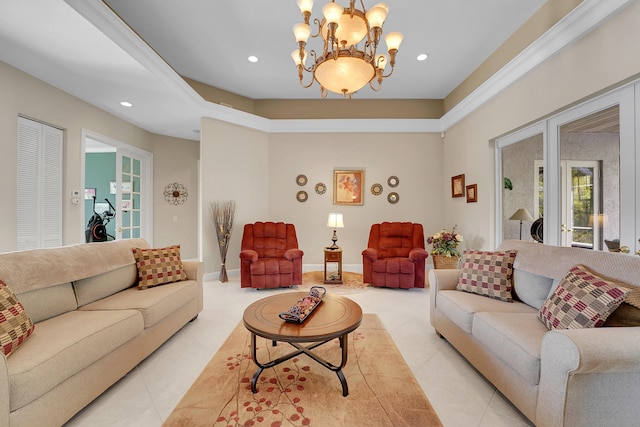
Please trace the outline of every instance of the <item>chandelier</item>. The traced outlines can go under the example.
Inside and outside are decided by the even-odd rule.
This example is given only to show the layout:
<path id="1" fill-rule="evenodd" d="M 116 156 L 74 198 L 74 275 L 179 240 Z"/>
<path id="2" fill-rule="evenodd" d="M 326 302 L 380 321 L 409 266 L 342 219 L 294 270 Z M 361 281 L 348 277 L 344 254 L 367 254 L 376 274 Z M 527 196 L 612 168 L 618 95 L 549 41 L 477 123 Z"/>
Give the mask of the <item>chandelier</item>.
<path id="1" fill-rule="evenodd" d="M 294 25 L 293 30 L 299 48 L 293 51 L 291 56 L 297 67 L 301 87 L 308 88 L 317 80 L 321 90 L 321 95 L 324 99 L 329 91 L 351 97 L 353 93 L 368 84 L 374 92 L 380 90 L 383 80 L 392 75 L 395 65 L 395 58 L 403 38 L 402 33 L 396 32 L 387 33 L 385 39 L 390 59 L 384 54 L 378 54 L 377 49 L 382 33 L 382 27 L 388 13 L 388 6 L 382 2 L 366 10 L 362 0 L 359 1 L 361 9 L 355 7 L 356 0 L 350 0 L 349 8 L 343 8 L 333 0 L 322 7 L 323 19 L 314 18 L 313 22 L 317 27 L 317 33 L 311 34 L 310 22 L 313 0 L 296 0 L 305 21 Z M 309 36 L 314 37 L 322 36 L 324 46 L 322 52 L 310 51 L 305 50 Z M 312 77 L 308 84 L 303 83 L 304 72 L 311 73 Z M 308 56 L 312 57 L 313 63 L 307 67 L 306 62 Z M 390 66 L 390 72 L 384 74 L 388 61 Z M 362 42 L 362 49 L 357 45 Z"/>

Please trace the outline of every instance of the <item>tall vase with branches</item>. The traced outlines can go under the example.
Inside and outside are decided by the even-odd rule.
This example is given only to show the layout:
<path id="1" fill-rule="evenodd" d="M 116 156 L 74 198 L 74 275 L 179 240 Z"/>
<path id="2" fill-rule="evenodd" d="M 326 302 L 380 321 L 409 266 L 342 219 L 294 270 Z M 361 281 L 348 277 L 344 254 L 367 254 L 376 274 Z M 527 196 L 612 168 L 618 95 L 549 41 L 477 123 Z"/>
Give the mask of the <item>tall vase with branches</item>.
<path id="1" fill-rule="evenodd" d="M 221 261 L 221 265 L 219 278 L 220 282 L 227 282 L 228 278 L 226 268 L 226 258 L 228 247 L 230 243 L 232 229 L 235 212 L 235 201 L 225 200 L 227 201 L 214 201 L 211 206 L 211 211 L 215 227 L 220 253 Z"/>

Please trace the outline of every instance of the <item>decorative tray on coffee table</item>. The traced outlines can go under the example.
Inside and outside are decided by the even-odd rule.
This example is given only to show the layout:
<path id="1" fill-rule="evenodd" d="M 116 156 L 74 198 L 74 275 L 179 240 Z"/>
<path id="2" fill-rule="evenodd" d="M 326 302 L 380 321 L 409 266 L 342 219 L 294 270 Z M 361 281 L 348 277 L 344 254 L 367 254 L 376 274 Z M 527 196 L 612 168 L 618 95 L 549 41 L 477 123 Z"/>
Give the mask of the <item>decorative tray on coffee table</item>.
<path id="1" fill-rule="evenodd" d="M 322 301 L 323 298 L 326 293 L 326 288 L 319 286 L 312 286 L 308 295 L 300 299 L 286 312 L 281 312 L 279 315 L 280 318 L 288 322 L 301 323 L 309 316 Z"/>

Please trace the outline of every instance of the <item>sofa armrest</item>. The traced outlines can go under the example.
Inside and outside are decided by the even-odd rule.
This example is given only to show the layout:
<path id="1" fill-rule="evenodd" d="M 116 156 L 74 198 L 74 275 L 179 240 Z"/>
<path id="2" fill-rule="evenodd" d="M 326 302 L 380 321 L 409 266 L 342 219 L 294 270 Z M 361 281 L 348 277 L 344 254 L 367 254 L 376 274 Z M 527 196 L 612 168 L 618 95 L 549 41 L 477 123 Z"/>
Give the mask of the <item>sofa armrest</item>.
<path id="1" fill-rule="evenodd" d="M 254 262 L 257 261 L 258 257 L 258 253 L 257 252 L 253 250 L 248 249 L 240 252 L 239 256 L 241 260 L 245 260 L 250 262 Z"/>
<path id="2" fill-rule="evenodd" d="M 199 261 L 182 261 L 184 271 L 187 275 L 187 279 L 191 280 L 195 280 L 199 282 L 203 282 L 203 263 Z"/>
<path id="3" fill-rule="evenodd" d="M 377 250 L 373 248 L 366 248 L 362 253 L 363 257 L 367 259 L 372 262 L 377 260 L 379 258 L 379 254 Z"/>
<path id="4" fill-rule="evenodd" d="M 10 385 L 9 378 L 7 362 L 7 358 L 4 354 L 0 352 L 0 426 L 8 426 L 9 424 L 10 405 L 9 398 L 9 389 Z"/>
<path id="5" fill-rule="evenodd" d="M 425 249 L 421 248 L 413 248 L 409 253 L 408 258 L 413 262 L 421 262 L 425 260 L 428 256 L 428 252 Z"/>
<path id="6" fill-rule="evenodd" d="M 435 329 L 435 316 L 437 304 L 437 295 L 440 290 L 453 290 L 456 288 L 460 271 L 459 269 L 430 269 L 428 275 L 428 282 L 430 290 L 430 322 Z"/>
<path id="7" fill-rule="evenodd" d="M 301 259 L 304 254 L 305 253 L 301 250 L 296 248 L 292 248 L 287 250 L 284 255 L 285 259 L 292 261 L 295 259 Z"/>
<path id="8" fill-rule="evenodd" d="M 637 385 L 640 381 L 640 327 L 613 327 L 570 330 L 557 330 L 548 332 L 543 338 L 541 352 L 541 370 L 535 423 L 539 426 L 564 425 L 596 426 L 603 425 L 632 425 L 637 423 L 637 412 L 633 409 L 640 400 L 640 389 Z"/>

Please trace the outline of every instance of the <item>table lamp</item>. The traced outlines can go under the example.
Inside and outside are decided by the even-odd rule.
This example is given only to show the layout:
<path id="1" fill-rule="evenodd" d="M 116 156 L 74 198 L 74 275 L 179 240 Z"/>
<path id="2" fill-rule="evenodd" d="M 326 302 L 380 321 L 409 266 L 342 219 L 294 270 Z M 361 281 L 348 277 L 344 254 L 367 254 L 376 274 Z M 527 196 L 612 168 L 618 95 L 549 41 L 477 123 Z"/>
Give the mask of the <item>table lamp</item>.
<path id="1" fill-rule="evenodd" d="M 333 233 L 332 240 L 333 244 L 327 248 L 332 249 L 339 249 L 336 243 L 338 239 L 337 238 L 336 229 L 344 227 L 343 219 L 343 215 L 340 213 L 330 213 L 328 217 L 327 227 L 333 228 Z"/>
<path id="2" fill-rule="evenodd" d="M 519 220 L 520 222 L 520 240 L 522 240 L 522 222 L 525 221 L 534 221 L 534 219 L 528 211 L 524 208 L 520 208 L 508 219 L 511 220 Z"/>

